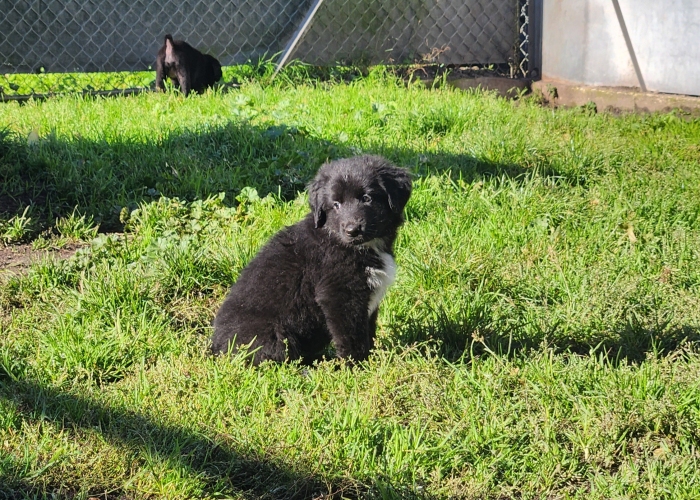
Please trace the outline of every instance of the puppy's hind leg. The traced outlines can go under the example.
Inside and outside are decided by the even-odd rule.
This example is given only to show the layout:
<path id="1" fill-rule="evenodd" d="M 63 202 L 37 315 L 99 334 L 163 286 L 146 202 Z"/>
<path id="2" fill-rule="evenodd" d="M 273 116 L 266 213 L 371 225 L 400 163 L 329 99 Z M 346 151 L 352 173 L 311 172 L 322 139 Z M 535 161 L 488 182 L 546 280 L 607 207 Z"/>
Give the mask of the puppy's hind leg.
<path id="1" fill-rule="evenodd" d="M 294 342 L 287 338 L 280 336 L 275 336 L 275 338 L 269 338 L 264 342 L 253 342 L 251 349 L 257 349 L 254 356 L 253 361 L 254 365 L 258 365 L 264 361 L 270 360 L 280 363 L 290 360 L 297 360 L 300 356 L 298 350 Z"/>

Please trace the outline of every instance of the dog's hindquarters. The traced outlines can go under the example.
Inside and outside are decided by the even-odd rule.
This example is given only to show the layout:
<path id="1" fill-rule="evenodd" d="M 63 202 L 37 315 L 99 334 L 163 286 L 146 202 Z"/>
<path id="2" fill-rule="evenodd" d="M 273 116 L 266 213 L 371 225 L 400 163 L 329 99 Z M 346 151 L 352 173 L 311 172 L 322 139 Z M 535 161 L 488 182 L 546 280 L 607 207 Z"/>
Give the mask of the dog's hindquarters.
<path id="1" fill-rule="evenodd" d="M 296 359 L 299 355 L 298 348 L 293 340 L 286 339 L 278 332 L 279 328 L 255 314 L 245 314 L 238 310 L 229 303 L 224 302 L 214 321 L 214 333 L 211 343 L 211 349 L 214 354 L 223 354 L 230 351 L 234 352 L 237 347 L 246 345 L 248 352 L 253 353 L 252 359 L 253 364 L 257 365 L 264 361 L 269 360 L 283 362 L 287 359 Z"/>
<path id="2" fill-rule="evenodd" d="M 281 361 L 301 358 L 306 362 L 311 362 L 319 357 L 331 341 L 319 306 L 314 299 L 317 268 L 314 264 L 315 254 L 309 247 L 314 248 L 314 242 L 309 242 L 304 231 L 309 221 L 302 222 L 284 229 L 271 239 L 241 273 L 215 317 L 211 348 L 214 353 L 224 353 L 234 346 L 251 345 L 251 349 L 259 348 L 254 357 L 254 364 L 267 360 Z"/>
<path id="3" fill-rule="evenodd" d="M 206 88 L 217 83 L 222 78 L 221 66 L 218 60 L 212 56 L 201 52 L 193 47 L 183 40 L 173 40 L 172 35 L 166 35 L 163 46 L 159 49 L 156 60 L 156 90 L 164 90 L 164 79 L 169 77 L 172 81 L 174 87 L 179 88 L 186 97 L 193 90 L 199 93 L 203 92 Z"/>

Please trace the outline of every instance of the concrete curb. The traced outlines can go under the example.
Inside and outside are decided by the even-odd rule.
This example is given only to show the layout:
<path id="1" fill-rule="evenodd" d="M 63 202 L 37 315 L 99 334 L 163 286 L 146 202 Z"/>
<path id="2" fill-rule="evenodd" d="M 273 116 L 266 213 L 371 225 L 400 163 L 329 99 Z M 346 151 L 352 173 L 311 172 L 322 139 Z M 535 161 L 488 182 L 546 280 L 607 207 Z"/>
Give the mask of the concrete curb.
<path id="1" fill-rule="evenodd" d="M 484 76 L 471 78 L 448 78 L 447 85 L 464 90 L 480 88 L 489 91 L 494 91 L 502 97 L 513 98 L 531 92 L 542 96 L 543 103 L 552 106 L 581 106 L 594 103 L 598 111 L 624 112 L 669 112 L 675 110 L 681 110 L 694 117 L 700 115 L 700 97 L 672 94 L 645 92 L 635 88 L 593 86 L 581 85 L 553 79 L 544 79 L 534 82 L 529 79 L 514 79 L 503 77 Z"/>
<path id="2" fill-rule="evenodd" d="M 672 94 L 666 94 L 650 92 L 643 92 L 635 88 L 591 86 L 581 85 L 550 79 L 543 79 L 532 84 L 532 92 L 540 93 L 548 104 L 556 106 L 581 106 L 593 102 L 599 111 L 609 111 L 618 112 L 622 111 L 643 112 L 667 112 L 679 109 L 693 116 L 700 116 L 700 97 Z"/>

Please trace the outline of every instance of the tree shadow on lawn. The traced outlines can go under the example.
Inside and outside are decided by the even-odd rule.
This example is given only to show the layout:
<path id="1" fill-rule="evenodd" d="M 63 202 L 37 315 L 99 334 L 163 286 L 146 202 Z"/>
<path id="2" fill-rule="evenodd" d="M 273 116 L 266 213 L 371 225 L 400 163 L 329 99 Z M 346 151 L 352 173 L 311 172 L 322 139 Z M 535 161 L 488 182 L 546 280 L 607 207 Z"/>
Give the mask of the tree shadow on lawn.
<path id="1" fill-rule="evenodd" d="M 49 227 L 56 218 L 70 215 L 75 209 L 99 222 L 101 232 L 121 231 L 120 214 L 123 207 L 134 209 L 139 203 L 152 201 L 160 196 L 175 197 L 191 201 L 224 192 L 230 204 L 244 186 L 256 187 L 261 197 L 268 193 L 280 194 L 283 199 L 290 199 L 304 189 L 322 163 L 328 160 L 364 153 L 381 154 L 419 175 L 438 174 L 448 171 L 468 182 L 488 178 L 524 179 L 533 170 L 514 164 L 500 164 L 468 155 L 445 153 L 429 154 L 408 148 L 403 149 L 381 145 L 360 150 L 348 144 L 327 141 L 302 128 L 277 125 L 265 127 L 233 121 L 221 126 L 211 126 L 141 141 L 124 139 L 96 141 L 78 137 L 67 139 L 49 135 L 31 143 L 15 134 L 0 130 L 0 216 L 6 219 L 20 214 L 30 205 L 30 215 L 41 228 Z M 537 170 L 538 175 L 563 179 L 567 182 L 580 183 L 580 179 L 570 178 L 546 165 Z"/>
<path id="2" fill-rule="evenodd" d="M 31 206 L 32 217 L 46 228 L 57 217 L 68 216 L 75 209 L 99 222 L 102 232 L 121 231 L 120 211 L 165 196 L 194 201 L 225 191 L 227 203 L 235 203 L 235 197 L 246 185 L 256 188 L 261 196 L 271 192 L 290 200 L 310 182 L 321 163 L 328 160 L 363 153 L 380 154 L 409 169 L 417 176 L 447 173 L 468 183 L 490 178 L 524 182 L 535 171 L 516 164 L 501 164 L 464 154 L 428 153 L 410 148 L 377 145 L 360 150 L 352 145 L 324 140 L 305 128 L 282 125 L 260 126 L 231 121 L 226 124 L 173 133 L 166 137 L 141 140 L 94 141 L 79 137 L 66 139 L 50 135 L 32 143 L 7 131 L 0 131 L 0 218 L 21 214 L 26 206 Z M 484 317 L 477 322 L 443 318 L 431 324 L 401 323 L 399 337 L 408 342 L 441 336 L 446 352 L 462 353 L 471 343 L 471 333 L 478 330 L 492 348 L 504 350 L 537 346 L 544 341 L 553 342 L 563 350 L 586 352 L 597 346 L 613 355 L 635 360 L 643 358 L 650 349 L 673 349 L 683 338 L 697 339 L 696 329 L 687 326 L 676 331 L 652 330 L 633 325 L 623 325 L 610 335 L 593 337 L 584 331 L 560 335 L 516 327 L 512 336 L 503 331 L 490 332 L 484 325 L 492 324 Z M 544 164 L 537 169 L 536 175 L 556 179 L 570 185 L 580 185 L 586 180 Z"/>
<path id="3" fill-rule="evenodd" d="M 581 355 L 602 354 L 610 364 L 643 362 L 650 354 L 662 356 L 669 354 L 686 345 L 700 343 L 700 327 L 685 325 L 673 328 L 663 324 L 656 327 L 621 321 L 605 332 L 569 328 L 562 332 L 557 323 L 544 328 L 533 324 L 504 324 L 491 318 L 488 305 L 479 304 L 459 317 L 453 317 L 442 311 L 435 311 L 430 318 L 415 319 L 397 318 L 392 327 L 392 341 L 399 345 L 409 345 L 415 343 L 424 343 L 435 347 L 445 359 L 454 362 L 485 354 L 496 354 L 511 357 L 547 347 L 559 353 L 571 353 Z"/>
<path id="4" fill-rule="evenodd" d="M 307 129 L 283 125 L 259 126 L 231 121 L 224 125 L 208 126 L 141 141 L 133 140 L 96 141 L 78 137 L 67 139 L 50 135 L 32 143 L 7 131 L 0 131 L 0 218 L 21 214 L 26 206 L 31 206 L 32 216 L 43 228 L 51 225 L 55 218 L 69 215 L 75 209 L 99 222 L 101 231 L 121 231 L 120 214 L 124 206 L 130 209 L 163 196 L 194 200 L 225 192 L 227 203 L 235 203 L 235 197 L 244 186 L 252 186 L 263 196 L 268 193 L 278 194 L 284 199 L 291 199 L 306 186 L 322 163 L 328 160 L 363 153 L 380 154 L 409 169 L 417 176 L 436 175 L 447 173 L 468 183 L 493 178 L 524 182 L 532 175 L 553 178 L 568 185 L 581 185 L 586 180 L 569 173 L 557 171 L 550 163 L 538 167 L 537 172 L 517 164 L 501 164 L 464 154 L 428 153 L 410 148 L 377 145 L 360 150 L 352 145 L 324 140 Z M 579 338 L 573 332 L 563 337 L 530 329 L 516 329 L 512 336 L 502 331 L 490 332 L 486 327 L 488 318 L 465 322 L 463 318 L 443 319 L 433 323 L 400 323 L 398 337 L 408 343 L 437 337 L 443 338 L 445 354 L 454 359 L 472 344 L 471 333 L 478 330 L 488 341 L 487 345 L 500 351 L 540 345 L 543 341 L 554 342 L 560 349 L 583 352 L 599 345 L 612 355 L 641 360 L 651 348 L 673 349 L 682 338 L 697 339 L 695 328 L 687 327 L 674 332 L 650 330 L 635 326 L 623 325 L 617 333 L 596 339 L 582 331 Z"/>
<path id="5" fill-rule="evenodd" d="M 423 495 L 418 496 L 409 486 L 391 484 L 379 478 L 370 485 L 342 478 L 333 479 L 321 478 L 310 472 L 238 451 L 225 442 L 225 438 L 158 422 L 151 417 L 123 408 L 113 408 L 75 394 L 65 393 L 32 381 L 12 381 L 0 366 L 0 397 L 15 405 L 25 420 L 31 422 L 47 421 L 61 431 L 73 436 L 79 431 L 98 432 L 110 442 L 121 445 L 136 458 L 137 454 L 154 456 L 166 463 L 189 471 L 205 484 L 204 490 L 207 495 L 239 495 L 253 499 L 368 498 L 384 492 L 395 498 L 429 498 Z M 80 480 L 71 485 L 69 479 L 59 479 L 46 485 L 39 481 L 32 481 L 37 475 L 9 457 L 0 460 L 0 466 L 13 472 L 0 473 L 0 498 L 13 498 L 69 496 L 79 493 Z M 124 499 L 126 492 L 111 485 L 92 485 L 88 493 L 91 497 L 108 499 Z"/>

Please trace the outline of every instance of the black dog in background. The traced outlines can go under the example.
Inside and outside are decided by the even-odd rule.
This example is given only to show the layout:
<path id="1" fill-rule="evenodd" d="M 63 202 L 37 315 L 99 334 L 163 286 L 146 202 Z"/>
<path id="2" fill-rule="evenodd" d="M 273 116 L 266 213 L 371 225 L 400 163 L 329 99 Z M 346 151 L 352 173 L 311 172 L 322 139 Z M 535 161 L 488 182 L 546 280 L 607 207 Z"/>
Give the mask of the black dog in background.
<path id="1" fill-rule="evenodd" d="M 182 40 L 173 40 L 172 35 L 166 34 L 163 45 L 158 51 L 156 63 L 156 90 L 164 90 L 163 78 L 170 77 L 175 87 L 180 89 L 186 97 L 191 90 L 200 93 L 220 80 L 222 76 L 221 66 L 218 60 L 212 56 L 202 53 Z"/>
<path id="2" fill-rule="evenodd" d="M 307 364 L 320 357 L 332 341 L 338 357 L 360 361 L 365 359 L 373 347 L 379 303 L 395 277 L 396 268 L 391 249 L 403 219 L 403 210 L 411 194 L 411 182 L 408 172 L 377 156 L 362 156 L 334 161 L 322 166 L 309 188 L 310 214 L 297 224 L 284 228 L 271 239 L 241 273 L 215 317 L 212 352 L 225 353 L 233 345 L 250 345 L 255 351 L 253 362 L 257 364 L 265 360 L 301 359 Z"/>

